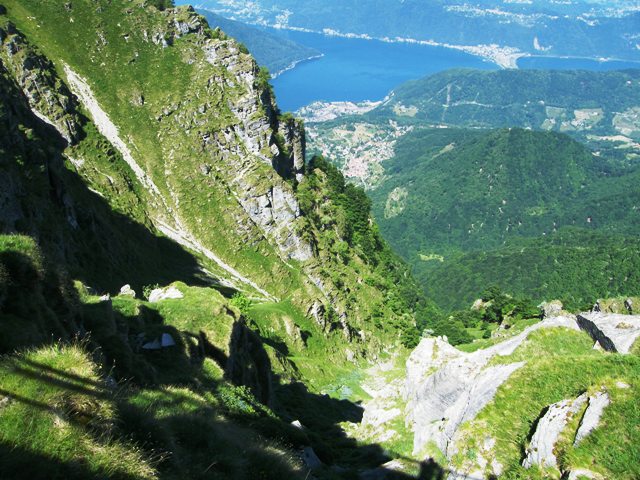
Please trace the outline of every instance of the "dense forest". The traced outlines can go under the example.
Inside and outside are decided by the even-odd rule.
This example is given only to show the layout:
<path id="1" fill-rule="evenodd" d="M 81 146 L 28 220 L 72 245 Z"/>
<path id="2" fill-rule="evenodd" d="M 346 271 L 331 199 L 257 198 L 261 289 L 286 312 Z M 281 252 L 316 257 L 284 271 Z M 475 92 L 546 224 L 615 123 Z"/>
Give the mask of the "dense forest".
<path id="1" fill-rule="evenodd" d="M 398 142 L 395 158 L 385 163 L 388 179 L 370 193 L 381 231 L 399 253 L 410 262 L 425 292 L 445 308 L 459 308 L 473 301 L 488 284 L 497 283 L 510 292 L 527 294 L 538 300 L 560 297 L 576 308 L 601 296 L 634 290 L 633 283 L 626 280 L 638 262 L 638 249 L 633 247 L 638 227 L 638 171 L 617 171 L 581 145 L 562 134 L 510 129 L 485 132 L 448 129 L 415 131 Z"/>

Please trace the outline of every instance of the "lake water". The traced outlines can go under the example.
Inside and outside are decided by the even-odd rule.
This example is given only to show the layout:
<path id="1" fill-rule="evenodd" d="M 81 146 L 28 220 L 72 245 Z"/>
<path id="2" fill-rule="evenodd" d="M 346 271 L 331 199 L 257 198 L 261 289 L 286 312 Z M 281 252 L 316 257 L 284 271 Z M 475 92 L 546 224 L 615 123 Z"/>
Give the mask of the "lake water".
<path id="1" fill-rule="evenodd" d="M 268 30 L 302 44 L 315 48 L 324 54 L 323 58 L 302 63 L 292 70 L 286 72 L 272 81 L 277 97 L 279 107 L 284 111 L 294 111 L 315 101 L 346 101 L 381 100 L 394 88 L 408 80 L 420 78 L 429 74 L 451 68 L 461 67 L 487 69 L 497 69 L 495 65 L 479 58 L 462 52 L 440 47 L 400 43 L 392 44 L 374 40 L 353 39 L 327 36 L 320 34 L 274 30 Z"/>
<path id="2" fill-rule="evenodd" d="M 517 64 L 520 69 L 541 69 L 550 70 L 554 69 L 559 70 L 580 69 L 584 70 L 603 71 L 627 69 L 640 69 L 640 62 L 611 60 L 613 61 L 603 61 L 581 58 L 538 57 L 525 57 L 518 60 Z"/>

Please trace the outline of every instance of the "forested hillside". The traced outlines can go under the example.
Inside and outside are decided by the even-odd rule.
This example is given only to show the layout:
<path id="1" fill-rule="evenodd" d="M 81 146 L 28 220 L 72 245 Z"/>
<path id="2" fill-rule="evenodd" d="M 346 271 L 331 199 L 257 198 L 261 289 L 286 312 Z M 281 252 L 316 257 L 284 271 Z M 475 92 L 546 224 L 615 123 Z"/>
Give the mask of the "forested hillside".
<path id="1" fill-rule="evenodd" d="M 470 128 L 492 128 L 517 127 L 566 133 L 587 144 L 595 151 L 602 151 L 605 156 L 627 163 L 636 161 L 640 154 L 638 143 L 640 136 L 640 70 L 601 72 L 581 71 L 507 70 L 494 71 L 452 70 L 407 83 L 395 89 L 388 101 L 364 118 L 377 123 L 392 119 L 414 125 L 443 125 Z"/>
<path id="2" fill-rule="evenodd" d="M 580 144 L 561 134 L 511 129 L 494 131 L 438 129 L 413 131 L 398 142 L 395 158 L 382 164 L 388 178 L 370 193 L 383 236 L 410 262 L 426 292 L 445 307 L 460 307 L 473 301 L 488 284 L 496 283 L 512 293 L 525 293 L 540 301 L 559 297 L 578 307 L 596 297 L 635 291 L 634 283 L 628 279 L 639 261 L 633 238 L 638 234 L 640 197 L 638 172 L 616 171 Z M 626 241 L 618 235 L 629 235 Z"/>

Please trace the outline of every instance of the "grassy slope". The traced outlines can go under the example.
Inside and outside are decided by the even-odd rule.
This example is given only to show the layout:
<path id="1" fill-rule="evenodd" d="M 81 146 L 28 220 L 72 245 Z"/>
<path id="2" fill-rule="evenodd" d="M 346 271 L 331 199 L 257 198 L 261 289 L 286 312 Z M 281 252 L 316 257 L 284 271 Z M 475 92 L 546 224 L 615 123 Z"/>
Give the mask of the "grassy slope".
<path id="1" fill-rule="evenodd" d="M 209 71 L 197 68 L 191 59 L 198 58 L 199 68 L 202 54 L 191 37 L 177 40 L 175 48 L 163 48 L 142 39 L 144 30 L 151 36 L 155 31 L 166 31 L 166 17 L 152 9 L 142 9 L 137 3 L 109 2 L 97 7 L 90 2 L 76 2 L 70 12 L 57 2 L 11 2 L 6 2 L 10 17 L 35 45 L 53 61 L 61 78 L 64 62 L 90 81 L 93 90 L 103 109 L 109 113 L 120 130 L 120 136 L 135 146 L 135 154 L 139 164 L 149 173 L 167 199 L 171 188 L 180 199 L 182 219 L 210 244 L 215 244 L 215 251 L 241 271 L 251 271 L 253 277 L 267 284 L 278 266 L 274 249 L 266 242 L 259 243 L 258 256 L 253 248 L 247 248 L 231 236 L 218 232 L 232 232 L 238 229 L 232 213 L 241 217 L 236 201 L 223 191 L 218 190 L 214 181 L 201 179 L 196 174 L 198 166 L 192 160 L 201 155 L 194 138 L 196 131 L 182 131 L 159 124 L 157 118 L 165 109 L 179 106 L 188 113 L 198 109 L 199 86 L 206 82 L 207 75 L 230 76 L 224 69 L 209 67 Z M 207 127 L 215 132 L 234 121 L 225 101 L 233 101 L 244 92 L 240 86 L 206 94 L 217 114 L 206 116 Z M 167 214 L 162 205 L 152 203 L 149 209 L 161 218 Z M 294 285 L 282 282 L 271 286 L 285 292 Z M 138 106 L 132 101 L 142 94 L 146 100 L 143 106 Z M 129 8 L 136 9 L 135 14 L 128 15 L 124 12 Z M 96 38 L 97 33 L 105 39 L 106 45 Z M 295 278 L 295 274 L 283 276 L 281 271 L 280 278 Z M 202 218 L 208 218 L 207 229 L 202 224 Z M 109 74 L 105 75 L 105 65 L 109 65 Z M 124 40 L 125 35 L 131 36 L 131 40 Z M 243 61 L 251 62 L 248 56 Z"/>
<path id="2" fill-rule="evenodd" d="M 231 113 L 229 105 L 240 101 L 248 92 L 227 69 L 209 64 L 201 48 L 202 37 L 190 34 L 176 39 L 171 47 L 163 48 L 148 39 L 170 28 L 173 14 L 180 20 L 188 20 L 192 14 L 185 10 L 159 12 L 138 2 L 75 2 L 70 10 L 54 2 L 16 2 L 6 1 L 9 17 L 44 54 L 51 58 L 61 79 L 65 62 L 87 79 L 103 109 L 108 112 L 120 131 L 120 136 L 131 146 L 137 161 L 150 175 L 162 193 L 163 202 L 134 185 L 133 192 L 107 188 L 98 179 L 115 172 L 112 162 L 129 176 L 118 175 L 117 182 L 131 181 L 129 169 L 119 160 L 104 156 L 100 146 L 89 143 L 67 153 L 81 156 L 86 164 L 78 172 L 89 185 L 103 194 L 108 204 L 125 211 L 130 207 L 119 205 L 127 200 L 136 209 L 140 221 L 149 226 L 149 218 L 165 221 L 174 215 L 205 245 L 234 267 L 270 292 L 306 311 L 314 300 L 323 296 L 306 273 L 323 279 L 325 292 L 336 310 L 350 312 L 352 326 L 367 330 L 366 320 L 381 310 L 398 327 L 409 325 L 405 313 L 384 301 L 385 296 L 397 296 L 393 282 L 377 281 L 375 285 L 361 281 L 372 274 L 375 266 L 354 255 L 351 263 L 328 248 L 337 238 L 329 229 L 303 218 L 296 220 L 296 230 L 317 246 L 319 256 L 314 265 L 301 266 L 296 260 L 282 261 L 273 242 L 269 242 L 248 218 L 234 197 L 233 183 L 237 167 L 248 159 L 240 154 L 221 161 L 217 149 L 202 147 L 204 133 L 216 136 L 237 121 Z M 256 161 L 247 174 L 254 195 L 265 193 L 274 183 L 290 189 L 266 162 Z M 251 69 L 255 66 L 250 56 L 238 52 L 239 67 Z M 205 266 L 217 274 L 224 274 L 211 263 L 204 261 Z M 213 167 L 209 176 L 201 173 L 202 165 Z M 320 187 L 312 195 L 324 195 Z M 145 98 L 142 105 L 137 101 L 141 95 Z"/>
<path id="3" fill-rule="evenodd" d="M 55 142 L 53 133 L 37 123 L 25 105 L 3 98 L 2 108 L 21 115 L 20 122 L 8 115 L 9 150 L 3 150 L 2 168 L 21 185 L 25 211 L 42 213 L 18 228 L 38 237 L 43 254 L 28 237 L 0 236 L 0 349 L 4 355 L 32 346 L 64 358 L 69 348 L 93 353 L 85 368 L 100 371 L 100 390 L 105 388 L 108 373 L 124 381 L 123 392 L 105 395 L 105 401 L 115 408 L 114 446 L 139 446 L 142 469 L 163 478 L 178 478 L 184 470 L 203 478 L 296 478 L 300 463 L 290 457 L 291 449 L 311 443 L 325 463 L 339 462 L 355 468 L 374 466 L 388 459 L 377 446 L 364 448 L 344 436 L 340 421 L 357 421 L 360 409 L 350 402 L 316 394 L 352 367 L 343 361 L 347 342 L 334 317 L 326 333 L 300 312 L 299 305 L 306 295 L 296 268 L 283 267 L 268 242 L 234 244 L 229 256 L 289 297 L 280 304 L 253 305 L 247 322 L 257 333 L 241 327 L 240 313 L 218 291 L 197 286 L 197 260 L 173 244 L 151 233 L 150 214 L 163 218 L 163 206 L 141 189 L 122 159 L 88 122 L 83 126 L 86 136 L 78 145 L 67 149 Z M 140 41 L 135 48 L 120 35 L 125 32 L 142 36 L 140 26 L 167 27 L 152 8 L 139 10 L 138 2 L 74 2 L 71 13 L 55 2 L 10 2 L 6 2 L 11 17 L 34 45 L 53 59 L 59 75 L 64 61 L 90 80 L 97 98 L 118 125 L 121 136 L 136 146 L 136 154 L 166 196 L 171 181 L 186 181 L 178 186 L 181 204 L 222 251 L 235 237 L 216 234 L 235 229 L 237 207 L 226 191 L 220 196 L 215 182 L 195 186 L 192 173 L 164 170 L 195 166 L 184 159 L 193 153 L 181 131 L 170 138 L 159 136 L 152 126 L 162 105 L 182 97 L 195 101 L 186 84 L 203 80 L 185 64 L 196 49 L 188 38 L 177 40 L 175 49 L 157 47 Z M 347 304 L 364 319 L 375 309 L 380 318 L 393 317 L 403 325 L 412 321 L 394 300 L 386 307 L 393 282 L 375 273 L 357 255 L 347 260 L 327 248 L 337 239 L 320 239 L 323 268 L 344 285 L 353 285 Z M 11 472 L 35 458 L 52 457 L 52 463 L 43 465 L 60 475 L 92 476 L 117 467 L 117 461 L 103 465 L 91 453 L 102 445 L 93 442 L 91 430 L 72 430 L 73 442 L 86 435 L 89 440 L 86 453 L 78 449 L 78 463 L 90 465 L 75 471 L 75 460 L 48 450 L 48 446 L 29 435 L 21 438 L 16 430 L 4 440 L 1 472 Z M 80 278 L 103 292 L 131 282 L 139 293 L 149 283 L 167 284 L 178 277 L 185 299 L 154 304 L 121 296 L 103 302 L 89 289 L 74 290 L 64 267 L 73 278 Z M 62 191 L 73 200 L 80 228 L 73 233 L 59 203 L 46 201 L 51 192 L 44 173 L 53 171 L 54 160 Z M 158 355 L 136 350 L 141 333 L 148 341 L 163 332 L 173 335 L 178 347 Z M 380 325 L 385 331 L 353 345 L 354 351 L 397 340 L 397 326 Z M 254 388 L 273 370 L 274 414 L 253 399 L 266 391 Z M 33 407 L 31 393 L 22 397 L 13 379 L 7 396 L 26 418 Z M 309 439 L 287 424 L 295 417 L 314 428 Z M 89 332 L 89 343 L 76 347 L 67 344 L 77 332 Z M 227 373 L 217 362 L 238 354 L 237 368 Z M 209 122 L 226 122 L 227 108 L 219 105 L 218 115 L 209 115 Z M 136 108 L 129 100 L 143 92 L 146 108 Z M 77 173 L 65 156 L 85 161 Z M 234 97 L 232 89 L 216 99 L 222 103 Z M 2 359 L 9 369 L 20 353 Z M 175 146 L 175 156 L 164 157 L 166 145 Z M 10 452 L 18 441 L 25 446 L 15 456 Z M 200 204 L 202 189 L 206 190 L 207 205 Z M 96 42 L 96 30 L 108 41 Z M 60 339 L 62 345 L 51 347 L 52 339 Z M 67 395 L 67 385 L 61 385 L 60 395 Z M 253 395 L 236 385 L 249 385 Z M 47 260 L 37 269 L 39 255 Z M 257 188 L 268 187 L 263 177 Z M 225 77 L 226 71 L 207 71 Z M 244 338 L 252 347 L 236 343 Z M 301 332 L 299 340 L 289 330 Z M 46 361 L 57 366 L 57 357 Z M 254 470 L 262 464 L 267 471 Z M 341 368 L 329 368 L 332 361 Z M 291 379 L 309 383 L 289 383 Z"/>
<path id="4" fill-rule="evenodd" d="M 347 465 L 341 478 L 351 478 L 359 469 L 372 467 L 391 458 L 375 445 L 361 444 L 345 436 L 341 422 L 357 422 L 362 414 L 360 406 L 345 398 L 343 385 L 357 386 L 356 365 L 332 360 L 340 357 L 344 347 L 342 334 L 324 337 L 290 304 L 254 304 L 244 312 L 246 322 L 257 334 L 246 328 L 237 307 L 214 289 L 174 284 L 185 298 L 152 303 L 123 295 L 104 301 L 79 283 L 62 297 L 53 297 L 49 292 L 62 291 L 63 279 L 55 277 L 52 264 L 43 264 L 35 243 L 26 237 L 1 236 L 0 241 L 0 333 L 2 352 L 11 354 L 0 358 L 0 422 L 15 422 L 18 427 L 35 414 L 38 419 L 37 428 L 4 428 L 0 441 L 0 476 L 11 476 L 22 468 L 39 478 L 46 468 L 50 478 L 212 478 L 303 478 L 307 471 L 301 469 L 295 450 L 310 444 L 325 463 Z M 178 345 L 158 352 L 140 350 L 139 344 L 159 337 L 161 333 L 169 333 Z M 70 341 L 78 329 L 91 333 L 81 343 Z M 6 330 L 14 319 L 28 338 Z M 319 478 L 337 478 L 329 468 L 314 473 Z M 57 450 L 44 439 L 59 436 L 65 430 Z M 297 418 L 308 428 L 302 432 L 288 423 Z M 29 345 L 38 346 L 22 353 L 13 349 Z M 267 377 L 272 378 L 270 395 L 264 387 Z M 96 433 L 103 430 L 108 419 L 110 428 L 104 436 Z M 19 252 L 19 261 L 10 261 Z M 66 431 L 67 421 L 74 426 Z"/>

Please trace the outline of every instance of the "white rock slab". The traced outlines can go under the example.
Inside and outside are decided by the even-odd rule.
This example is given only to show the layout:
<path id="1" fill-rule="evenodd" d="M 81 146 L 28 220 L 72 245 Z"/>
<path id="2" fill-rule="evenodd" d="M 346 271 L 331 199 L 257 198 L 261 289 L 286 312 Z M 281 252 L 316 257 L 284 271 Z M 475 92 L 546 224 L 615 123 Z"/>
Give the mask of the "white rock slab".
<path id="1" fill-rule="evenodd" d="M 522 464 L 526 468 L 531 468 L 534 464 L 543 467 L 557 467 L 557 460 L 554 453 L 554 449 L 560 435 L 566 426 L 569 420 L 584 404 L 587 400 L 587 395 L 583 394 L 574 400 L 567 399 L 549 406 L 548 410 L 545 414 L 539 421 L 529 446 L 526 451 L 527 455 Z"/>
<path id="2" fill-rule="evenodd" d="M 161 288 L 153 289 L 149 295 L 149 303 L 156 303 L 163 300 L 170 299 L 181 299 L 185 296 L 174 286 L 170 286 L 166 288 Z"/>
<path id="3" fill-rule="evenodd" d="M 574 446 L 578 446 L 580 442 L 599 426 L 601 417 L 606 407 L 611 403 L 608 393 L 605 391 L 601 391 L 589 397 L 589 403 L 578 429 L 574 443 Z"/>

